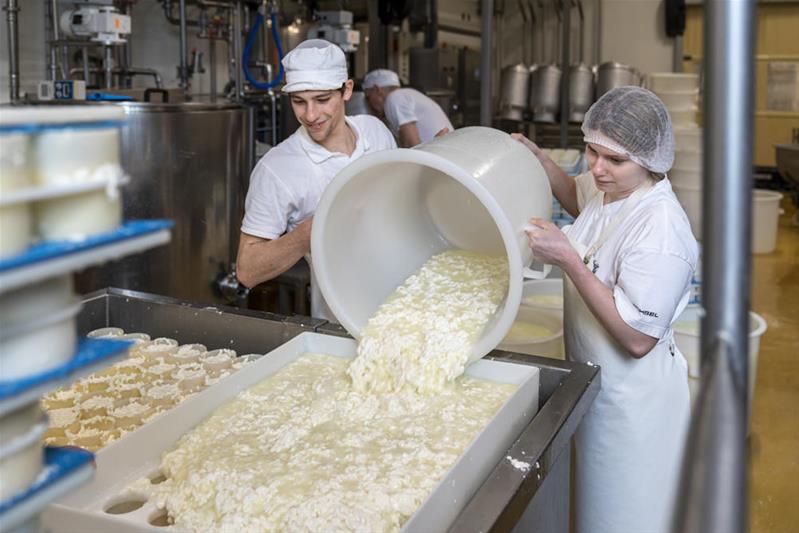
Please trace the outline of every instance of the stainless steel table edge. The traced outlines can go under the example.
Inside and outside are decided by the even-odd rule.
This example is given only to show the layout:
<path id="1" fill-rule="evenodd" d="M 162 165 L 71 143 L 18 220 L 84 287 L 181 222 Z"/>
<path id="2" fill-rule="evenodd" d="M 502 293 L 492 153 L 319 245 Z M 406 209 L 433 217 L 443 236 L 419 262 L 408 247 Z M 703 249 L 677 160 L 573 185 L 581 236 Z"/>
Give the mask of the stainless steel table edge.
<path id="1" fill-rule="evenodd" d="M 486 357 L 491 359 L 508 361 L 545 368 L 567 370 L 568 374 L 558 385 L 528 426 L 524 430 L 461 512 L 450 528 L 449 532 L 480 531 L 510 531 L 517 524 L 549 473 L 563 453 L 570 454 L 571 439 L 579 424 L 600 390 L 600 367 L 496 350 Z M 530 465 L 530 469 L 521 469 L 509 462 L 508 457 Z"/>

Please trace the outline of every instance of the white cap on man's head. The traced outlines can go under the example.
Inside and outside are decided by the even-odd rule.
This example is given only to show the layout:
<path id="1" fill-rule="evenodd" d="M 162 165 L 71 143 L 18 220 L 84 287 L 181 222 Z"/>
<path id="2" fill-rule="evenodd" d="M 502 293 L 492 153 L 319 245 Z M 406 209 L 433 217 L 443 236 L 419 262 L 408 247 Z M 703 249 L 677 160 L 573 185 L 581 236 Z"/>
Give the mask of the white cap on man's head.
<path id="1" fill-rule="evenodd" d="M 376 87 L 381 87 L 400 86 L 400 81 L 398 75 L 393 71 L 386 69 L 377 69 L 368 73 L 365 77 L 362 86 L 365 89 Z"/>
<path id="2" fill-rule="evenodd" d="M 339 89 L 348 79 L 347 63 L 344 52 L 336 45 L 322 39 L 310 39 L 301 43 L 282 58 L 282 63 L 285 69 L 286 83 L 282 90 L 287 93 L 311 90 L 328 90 Z"/>

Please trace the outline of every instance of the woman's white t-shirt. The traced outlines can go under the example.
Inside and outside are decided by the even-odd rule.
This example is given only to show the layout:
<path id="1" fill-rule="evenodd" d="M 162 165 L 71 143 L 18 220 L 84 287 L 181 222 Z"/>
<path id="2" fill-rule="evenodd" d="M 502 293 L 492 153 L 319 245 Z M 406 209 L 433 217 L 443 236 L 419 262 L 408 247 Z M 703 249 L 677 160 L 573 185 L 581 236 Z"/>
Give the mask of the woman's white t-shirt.
<path id="1" fill-rule="evenodd" d="M 663 341 L 671 338 L 671 325 L 687 304 L 690 294 L 690 281 L 698 261 L 698 246 L 685 213 L 673 192 L 668 179 L 663 179 L 654 185 L 602 246 L 588 266 L 602 282 L 612 290 L 617 310 L 624 321 L 634 329 Z M 590 246 L 598 239 L 602 231 L 622 206 L 625 200 L 603 204 L 604 195 L 596 188 L 592 173 L 586 172 L 576 178 L 579 215 L 572 226 L 566 229 L 569 238 Z"/>

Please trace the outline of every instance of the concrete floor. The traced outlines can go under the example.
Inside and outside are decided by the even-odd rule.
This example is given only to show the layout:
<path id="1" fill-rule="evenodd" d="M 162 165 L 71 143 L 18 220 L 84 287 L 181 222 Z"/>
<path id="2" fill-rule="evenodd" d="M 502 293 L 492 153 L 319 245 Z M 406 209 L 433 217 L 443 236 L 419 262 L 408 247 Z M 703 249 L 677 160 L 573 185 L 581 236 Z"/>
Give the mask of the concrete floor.
<path id="1" fill-rule="evenodd" d="M 770 254 L 754 255 L 751 309 L 765 318 L 769 328 L 761 340 L 754 398 L 750 444 L 750 478 L 749 493 L 750 532 L 755 533 L 799 532 L 799 227 L 791 222 L 797 210 L 786 196 L 781 204 L 787 213 L 780 217 L 777 250 Z"/>

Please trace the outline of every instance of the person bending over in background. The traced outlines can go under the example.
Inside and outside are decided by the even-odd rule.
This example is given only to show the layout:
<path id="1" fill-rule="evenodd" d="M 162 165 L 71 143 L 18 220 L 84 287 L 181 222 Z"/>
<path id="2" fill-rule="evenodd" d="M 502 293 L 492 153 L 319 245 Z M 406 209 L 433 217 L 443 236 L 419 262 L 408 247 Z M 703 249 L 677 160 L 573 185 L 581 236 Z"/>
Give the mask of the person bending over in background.
<path id="1" fill-rule="evenodd" d="M 390 70 L 378 69 L 370 72 L 365 76 L 363 84 L 364 92 L 368 105 L 377 116 L 383 118 L 397 139 L 400 147 L 409 148 L 428 141 L 454 128 L 447 116 L 438 104 L 426 95 L 412 88 L 401 88 L 398 75 Z"/>

